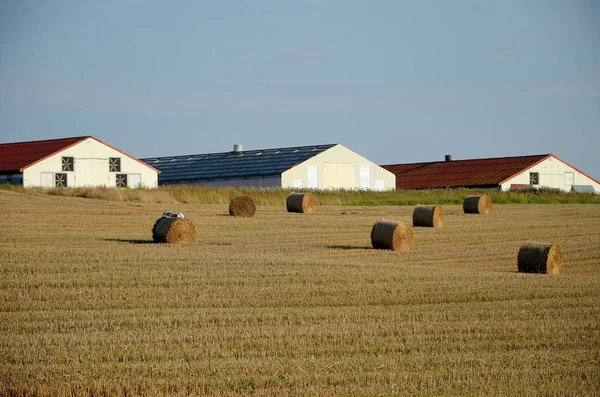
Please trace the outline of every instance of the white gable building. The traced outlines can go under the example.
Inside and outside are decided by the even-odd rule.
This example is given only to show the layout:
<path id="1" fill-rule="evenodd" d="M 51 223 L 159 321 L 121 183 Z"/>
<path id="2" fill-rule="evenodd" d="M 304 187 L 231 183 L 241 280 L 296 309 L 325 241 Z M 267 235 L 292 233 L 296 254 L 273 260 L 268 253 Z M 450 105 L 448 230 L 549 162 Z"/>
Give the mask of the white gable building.
<path id="1" fill-rule="evenodd" d="M 91 136 L 79 137 L 50 140 L 0 144 L 0 183 L 21 184 L 26 187 L 95 187 L 99 186 L 108 187 L 130 188 L 145 187 L 151 188 L 157 186 L 158 170 L 114 147 Z"/>

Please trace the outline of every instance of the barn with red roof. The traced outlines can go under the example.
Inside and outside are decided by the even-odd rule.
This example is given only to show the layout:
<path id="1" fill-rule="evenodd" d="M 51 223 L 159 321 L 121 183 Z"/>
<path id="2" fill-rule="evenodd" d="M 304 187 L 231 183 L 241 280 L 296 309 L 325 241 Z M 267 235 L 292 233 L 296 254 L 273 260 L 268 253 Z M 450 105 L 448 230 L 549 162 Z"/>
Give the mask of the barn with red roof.
<path id="1" fill-rule="evenodd" d="M 159 171 L 153 167 L 106 143 L 92 136 L 80 136 L 67 138 L 0 144 L 0 183 L 7 183 L 29 187 L 88 187 L 99 186 L 129 188 L 144 187 L 156 187 Z"/>
<path id="2" fill-rule="evenodd" d="M 384 165 L 381 166 L 396 175 L 396 189 L 424 189 L 447 188 L 472 188 L 505 190 L 528 188 L 552 188 L 568 191 L 600 192 L 600 182 L 552 154 L 461 160 L 452 160 L 451 156 L 446 156 L 446 161 Z"/>

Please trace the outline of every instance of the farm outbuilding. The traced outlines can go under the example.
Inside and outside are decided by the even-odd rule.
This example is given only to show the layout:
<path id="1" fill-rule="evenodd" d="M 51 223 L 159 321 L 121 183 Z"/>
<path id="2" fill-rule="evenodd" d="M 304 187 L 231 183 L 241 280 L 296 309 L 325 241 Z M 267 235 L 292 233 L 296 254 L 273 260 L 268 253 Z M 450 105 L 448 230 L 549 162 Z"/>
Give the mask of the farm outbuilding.
<path id="1" fill-rule="evenodd" d="M 78 137 L 0 144 L 0 183 L 7 183 L 29 187 L 118 187 L 122 188 L 157 187 L 158 170 L 114 147 L 92 136 Z"/>
<path id="2" fill-rule="evenodd" d="M 158 181 L 159 185 L 188 184 L 207 186 L 238 186 L 264 187 L 335 189 L 395 190 L 395 175 L 367 159 L 339 144 L 324 145 L 306 146 L 243 151 L 241 145 L 234 145 L 234 150 L 229 152 L 185 155 L 165 157 L 145 158 L 141 160 L 161 171 Z"/>
<path id="3" fill-rule="evenodd" d="M 510 190 L 528 188 L 554 188 L 569 192 L 583 190 L 583 185 L 588 192 L 600 192 L 600 182 L 552 154 L 464 160 L 452 160 L 451 156 L 446 156 L 445 161 L 387 165 L 381 166 L 396 175 L 396 189 L 415 189 L 456 188 L 460 187 L 469 188 L 496 189 L 505 191 Z"/>

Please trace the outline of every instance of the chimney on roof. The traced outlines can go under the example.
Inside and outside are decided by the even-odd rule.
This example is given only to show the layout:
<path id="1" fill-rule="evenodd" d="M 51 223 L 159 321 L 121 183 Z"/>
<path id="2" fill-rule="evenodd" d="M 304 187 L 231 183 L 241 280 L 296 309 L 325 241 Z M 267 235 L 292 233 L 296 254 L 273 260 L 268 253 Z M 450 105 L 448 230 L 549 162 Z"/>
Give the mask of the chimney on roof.
<path id="1" fill-rule="evenodd" d="M 243 149 L 243 145 L 239 144 L 234 144 L 233 147 L 233 152 L 241 152 Z"/>
<path id="2" fill-rule="evenodd" d="M 452 156 L 451 154 L 447 154 L 446 156 L 445 154 L 445 161 L 448 162 L 452 161 L 453 159 L 452 160 Z"/>

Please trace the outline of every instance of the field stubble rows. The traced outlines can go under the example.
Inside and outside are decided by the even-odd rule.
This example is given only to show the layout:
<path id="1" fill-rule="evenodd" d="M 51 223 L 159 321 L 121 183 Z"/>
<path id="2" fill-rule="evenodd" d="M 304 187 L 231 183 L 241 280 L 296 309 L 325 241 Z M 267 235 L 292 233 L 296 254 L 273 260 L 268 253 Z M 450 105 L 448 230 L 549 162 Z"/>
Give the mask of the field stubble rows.
<path id="1" fill-rule="evenodd" d="M 0 395 L 34 393 L 41 395 L 70 394 L 193 394 L 318 395 L 337 394 L 525 394 L 592 395 L 600 393 L 600 211 L 596 205 L 498 205 L 490 216 L 464 215 L 460 206 L 445 206 L 445 225 L 442 229 L 414 228 L 415 250 L 403 253 L 370 249 L 370 231 L 373 223 L 384 217 L 411 223 L 412 207 L 372 207 L 320 206 L 315 214 L 288 214 L 283 206 L 259 206 L 254 219 L 230 218 L 226 205 L 163 204 L 107 201 L 1 192 L 0 205 L 10 211 L 0 229 Z M 517 274 L 516 259 L 519 246 L 528 239 L 559 243 L 563 252 L 563 270 L 559 276 Z M 198 242 L 193 247 L 151 244 L 151 226 L 162 211 L 181 211 L 196 224 Z"/>

